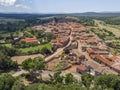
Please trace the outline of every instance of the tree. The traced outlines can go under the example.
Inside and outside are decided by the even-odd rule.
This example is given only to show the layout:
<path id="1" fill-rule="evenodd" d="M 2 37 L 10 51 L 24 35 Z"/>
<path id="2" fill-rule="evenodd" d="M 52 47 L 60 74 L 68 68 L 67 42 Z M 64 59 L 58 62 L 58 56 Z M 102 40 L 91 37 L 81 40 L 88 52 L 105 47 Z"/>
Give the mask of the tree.
<path id="1" fill-rule="evenodd" d="M 22 82 L 18 81 L 16 81 L 12 87 L 12 89 L 10 90 L 26 90 L 25 87 L 25 86 Z"/>
<path id="2" fill-rule="evenodd" d="M 24 62 L 23 60 L 22 67 L 24 69 L 30 71 L 31 67 L 32 69 L 32 66 L 31 62 L 32 64 L 32 60 L 33 59 L 30 58 L 26 59 Z"/>
<path id="3" fill-rule="evenodd" d="M 52 53 L 51 52 L 47 47 L 43 47 L 41 50 L 41 53 L 44 54 L 48 55 Z"/>
<path id="4" fill-rule="evenodd" d="M 114 85 L 113 86 L 114 90 L 120 90 L 120 78 L 118 78 L 118 79 L 114 81 Z"/>
<path id="5" fill-rule="evenodd" d="M 95 80 L 95 84 L 101 86 L 103 89 L 108 88 L 115 88 L 115 89 L 116 90 L 116 88 L 119 88 L 120 88 L 119 86 L 120 84 L 120 78 L 118 76 L 114 75 L 110 75 L 112 74 L 108 75 L 102 75 L 98 76 Z M 119 90 L 120 89 L 118 89 L 118 90 Z"/>
<path id="6" fill-rule="evenodd" d="M 12 56 L 16 55 L 17 51 L 18 52 L 15 48 L 11 48 L 4 46 L 0 46 L 0 50 L 4 55 L 8 56 Z"/>
<path id="7" fill-rule="evenodd" d="M 13 61 L 9 58 L 8 59 L 8 55 L 7 57 L 3 52 L 0 51 L 0 70 L 3 71 L 8 70 L 12 68 L 17 68 L 17 63 Z"/>
<path id="8" fill-rule="evenodd" d="M 94 81 L 94 77 L 92 75 L 88 74 L 84 74 L 81 76 L 82 82 L 83 83 L 85 87 L 90 88 L 90 84 L 91 86 L 93 79 Z"/>
<path id="9" fill-rule="evenodd" d="M 71 73 L 67 73 L 69 74 L 66 74 L 65 81 L 66 84 L 73 83 L 74 82 L 74 78 L 72 74 Z"/>
<path id="10" fill-rule="evenodd" d="M 4 74 L 0 75 L 0 90 L 11 90 L 12 87 L 15 81 L 15 78 L 8 74 Z"/>
<path id="11" fill-rule="evenodd" d="M 22 68 L 26 70 L 34 72 L 33 71 L 41 70 L 45 68 L 45 60 L 44 59 L 40 57 L 37 57 L 33 59 L 29 58 L 25 60 L 22 64 Z"/>
<path id="12" fill-rule="evenodd" d="M 57 83 L 62 83 L 64 78 L 64 77 L 60 75 L 62 73 L 59 71 L 55 73 L 54 72 L 53 79 L 54 77 L 54 82 Z"/>
<path id="13" fill-rule="evenodd" d="M 37 70 L 41 70 L 45 69 L 45 60 L 44 59 L 40 57 L 37 57 L 33 59 L 33 62 L 35 65 L 34 69 Z"/>
<path id="14" fill-rule="evenodd" d="M 37 57 L 33 59 L 30 58 L 25 60 L 22 64 L 22 68 L 29 71 L 30 73 L 29 77 L 31 77 L 28 79 L 33 78 L 33 80 L 36 80 L 36 78 L 37 80 L 36 75 L 33 75 L 37 72 L 35 71 L 39 72 L 40 77 L 41 79 L 41 70 L 45 69 L 45 60 L 44 59 L 40 57 Z"/>

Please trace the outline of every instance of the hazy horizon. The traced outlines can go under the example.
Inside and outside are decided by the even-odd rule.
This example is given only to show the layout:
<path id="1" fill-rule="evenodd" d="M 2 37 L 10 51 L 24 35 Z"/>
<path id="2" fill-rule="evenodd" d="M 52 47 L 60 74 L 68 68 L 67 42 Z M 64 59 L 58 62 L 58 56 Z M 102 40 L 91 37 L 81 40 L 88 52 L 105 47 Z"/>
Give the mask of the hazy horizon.
<path id="1" fill-rule="evenodd" d="M 94 12 L 120 12 L 120 1 L 116 0 L 112 1 L 114 0 L 88 0 L 90 1 L 86 0 L 76 0 L 78 1 L 72 0 L 58 0 L 60 1 L 56 0 L 0 0 L 0 13 L 44 13 L 42 14 L 51 13 L 77 13 Z"/>

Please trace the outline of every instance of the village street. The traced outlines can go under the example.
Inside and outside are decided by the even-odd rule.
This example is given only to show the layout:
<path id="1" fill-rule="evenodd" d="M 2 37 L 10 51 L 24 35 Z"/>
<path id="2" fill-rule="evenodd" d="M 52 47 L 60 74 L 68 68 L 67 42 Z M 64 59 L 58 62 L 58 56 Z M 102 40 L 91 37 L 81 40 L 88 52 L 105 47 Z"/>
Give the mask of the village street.
<path id="1" fill-rule="evenodd" d="M 68 43 L 65 47 L 61 48 L 59 48 L 56 52 L 49 56 L 45 58 L 45 61 L 48 62 L 53 58 L 56 56 L 60 55 L 63 51 L 63 50 L 69 46 L 70 46 L 72 38 L 71 34 L 69 37 L 70 39 Z"/>

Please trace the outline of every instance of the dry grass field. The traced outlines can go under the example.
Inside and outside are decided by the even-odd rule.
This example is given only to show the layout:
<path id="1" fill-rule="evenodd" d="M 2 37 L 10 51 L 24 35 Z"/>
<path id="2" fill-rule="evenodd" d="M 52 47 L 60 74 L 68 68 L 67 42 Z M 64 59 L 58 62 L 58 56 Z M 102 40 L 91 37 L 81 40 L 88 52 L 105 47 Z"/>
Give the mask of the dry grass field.
<path id="1" fill-rule="evenodd" d="M 96 26 L 102 29 L 105 29 L 112 32 L 112 33 L 118 37 L 120 37 L 120 26 L 118 25 L 119 26 L 106 24 L 104 22 L 99 20 L 95 20 L 95 24 L 98 25 Z"/>

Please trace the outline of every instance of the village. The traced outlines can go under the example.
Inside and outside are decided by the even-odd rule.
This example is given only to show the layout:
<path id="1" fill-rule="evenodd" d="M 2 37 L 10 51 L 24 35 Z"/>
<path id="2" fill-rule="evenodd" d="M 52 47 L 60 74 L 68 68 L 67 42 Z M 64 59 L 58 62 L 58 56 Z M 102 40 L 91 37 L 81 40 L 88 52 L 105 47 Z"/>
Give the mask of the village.
<path id="1" fill-rule="evenodd" d="M 59 0 L 0 0 L 0 90 L 120 90 L 120 0 Z"/>
<path id="2" fill-rule="evenodd" d="M 55 23 L 54 21 L 47 24 L 34 26 L 33 29 L 36 30 L 45 30 L 45 33 L 52 33 L 56 35 L 57 36 L 56 39 L 52 40 L 51 39 L 51 44 L 58 47 L 57 51 L 54 54 L 45 59 L 47 63 L 48 67 L 48 70 L 52 71 L 56 71 L 60 70 L 65 73 L 73 73 L 77 74 L 80 73 L 80 74 L 89 73 L 94 76 L 102 74 L 114 74 L 119 75 L 120 71 L 120 60 L 119 56 L 112 55 L 107 46 L 105 42 L 102 40 L 88 28 L 78 23 L 74 22 L 60 23 Z"/>

